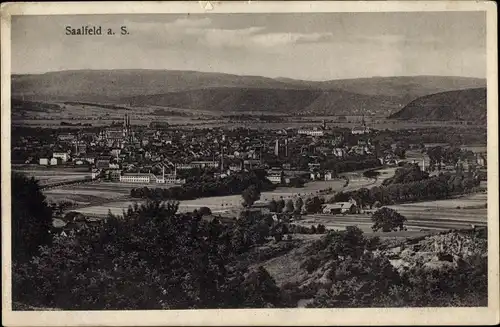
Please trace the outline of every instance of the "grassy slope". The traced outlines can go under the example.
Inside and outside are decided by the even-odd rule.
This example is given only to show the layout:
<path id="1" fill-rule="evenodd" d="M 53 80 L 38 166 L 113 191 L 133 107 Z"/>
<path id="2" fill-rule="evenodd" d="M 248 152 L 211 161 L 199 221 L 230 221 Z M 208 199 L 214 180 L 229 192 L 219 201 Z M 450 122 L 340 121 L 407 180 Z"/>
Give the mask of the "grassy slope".
<path id="1" fill-rule="evenodd" d="M 486 88 L 476 88 L 472 89 L 444 92 L 430 95 L 419 98 L 411 102 L 400 111 L 392 115 L 391 118 L 407 120 L 409 119 L 428 120 L 461 120 L 481 122 L 486 122 Z"/>

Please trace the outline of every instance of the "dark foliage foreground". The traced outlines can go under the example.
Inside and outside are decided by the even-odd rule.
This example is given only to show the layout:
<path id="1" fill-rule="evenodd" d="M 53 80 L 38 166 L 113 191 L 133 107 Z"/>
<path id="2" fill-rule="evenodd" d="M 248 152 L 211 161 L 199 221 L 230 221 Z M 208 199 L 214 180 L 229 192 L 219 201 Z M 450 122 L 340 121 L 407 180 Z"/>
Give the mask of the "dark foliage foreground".
<path id="1" fill-rule="evenodd" d="M 380 246 L 378 239 L 366 238 L 359 229 L 353 227 L 344 232 L 330 232 L 311 246 L 301 259 L 303 268 L 311 276 L 318 271 L 324 271 L 322 282 L 319 277 L 315 282 L 283 285 L 280 289 L 266 270 L 252 262 L 246 254 L 259 252 L 257 247 L 273 242 L 284 242 L 275 237 L 278 229 L 272 219 L 250 211 L 242 215 L 234 225 L 224 225 L 217 221 L 207 222 L 197 213 L 177 214 L 177 204 L 152 201 L 145 205 L 132 207 L 121 217 L 110 216 L 102 225 L 83 228 L 66 236 L 50 236 L 45 202 L 36 183 L 15 175 L 13 179 L 13 190 L 25 190 L 13 198 L 13 302 L 36 308 L 57 308 L 69 310 L 128 309 L 242 308 L 296 307 L 299 300 L 311 299 L 309 306 L 316 307 L 421 306 L 481 306 L 487 304 L 487 256 L 474 256 L 458 262 L 458 266 L 437 270 L 430 270 L 417 267 L 401 272 L 394 269 L 387 258 L 376 251 Z"/>

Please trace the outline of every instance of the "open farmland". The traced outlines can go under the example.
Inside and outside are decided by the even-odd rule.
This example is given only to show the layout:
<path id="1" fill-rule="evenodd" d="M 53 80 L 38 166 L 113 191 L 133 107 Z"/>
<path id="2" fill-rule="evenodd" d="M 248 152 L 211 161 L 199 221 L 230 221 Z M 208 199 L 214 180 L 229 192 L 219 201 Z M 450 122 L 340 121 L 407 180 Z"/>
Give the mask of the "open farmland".
<path id="1" fill-rule="evenodd" d="M 62 201 L 67 201 L 74 202 L 78 205 L 83 205 L 88 206 L 94 204 L 104 205 L 105 202 L 112 202 L 118 200 L 128 199 L 132 188 L 142 187 L 146 186 L 151 188 L 151 184 L 131 183 L 109 182 L 93 182 L 86 184 L 70 185 L 44 190 L 44 193 L 49 201 L 55 202 Z M 171 187 L 171 185 L 158 185 L 157 187 Z"/>
<path id="2" fill-rule="evenodd" d="M 320 191 L 331 187 L 334 190 L 340 190 L 344 184 L 344 180 L 334 180 L 330 181 L 316 181 L 308 183 L 302 188 L 283 187 L 269 192 L 262 192 L 261 200 L 256 203 L 267 203 L 273 198 L 277 200 L 281 198 L 286 199 L 294 198 L 301 196 L 304 198 L 315 195 Z M 209 207 L 213 211 L 223 211 L 232 208 L 241 206 L 242 199 L 241 195 L 230 195 L 226 196 L 210 197 L 180 201 L 179 210 L 180 212 L 192 211 L 203 206 Z M 152 186 L 150 185 L 115 183 L 99 183 L 87 186 L 83 185 L 76 186 L 76 190 L 94 190 L 97 194 L 101 191 L 107 191 L 116 192 L 124 195 L 128 195 L 133 187 Z M 84 214 L 93 215 L 100 215 L 108 213 L 108 209 L 115 214 L 119 214 L 135 201 L 117 201 L 84 208 L 75 210 Z M 161 187 L 161 186 L 155 183 L 155 187 Z M 142 202 L 138 198 L 136 202 Z"/>
<path id="3" fill-rule="evenodd" d="M 319 191 L 331 188 L 335 192 L 343 190 L 347 191 L 356 189 L 362 187 L 368 187 L 375 184 L 376 180 L 363 177 L 358 173 L 352 174 L 352 176 L 357 176 L 350 183 L 348 187 L 344 188 L 345 180 L 317 181 L 309 182 L 303 188 L 285 187 L 280 187 L 273 191 L 263 192 L 260 199 L 257 203 L 267 203 L 273 199 L 277 200 L 282 199 L 295 199 L 300 196 L 304 199 L 313 196 L 319 195 Z M 186 212 L 195 210 L 203 206 L 209 207 L 212 211 L 217 212 L 225 211 L 233 208 L 241 206 L 242 200 L 241 195 L 230 195 L 226 196 L 209 197 L 180 201 L 179 208 L 179 212 Z M 84 214 L 100 216 L 107 214 L 109 209 L 114 214 L 122 214 L 123 210 L 135 202 L 127 199 L 126 201 L 115 201 L 108 203 L 91 206 L 74 210 Z M 90 185 L 79 185 L 75 187 L 78 189 L 92 189 L 97 193 L 100 191 L 109 191 L 121 193 L 124 196 L 130 194 L 130 189 L 134 187 L 151 186 L 150 185 L 115 183 L 101 183 Z M 136 202 L 142 202 L 138 198 Z M 155 187 L 162 187 L 156 184 Z"/>
<path id="4" fill-rule="evenodd" d="M 40 185 L 44 186 L 64 182 L 74 181 L 79 180 L 84 180 L 90 178 L 91 176 L 90 172 L 86 172 L 76 171 L 64 169 L 15 169 L 14 167 L 12 171 L 22 173 L 30 177 L 34 177 L 37 181 L 38 180 Z"/>
<path id="5" fill-rule="evenodd" d="M 470 228 L 472 224 L 478 226 L 487 226 L 486 194 L 481 193 L 452 199 L 395 205 L 388 206 L 405 216 L 408 220 L 405 225 L 410 232 L 423 230 L 436 231 L 455 229 Z M 359 214 L 334 215 L 328 214 L 317 214 L 304 216 L 303 220 L 297 222 L 297 224 L 309 227 L 313 225 L 323 224 L 328 229 L 345 229 L 345 227 L 355 225 L 366 232 L 371 232 L 371 214 L 367 212 Z M 458 208 L 459 202 L 462 205 Z"/>

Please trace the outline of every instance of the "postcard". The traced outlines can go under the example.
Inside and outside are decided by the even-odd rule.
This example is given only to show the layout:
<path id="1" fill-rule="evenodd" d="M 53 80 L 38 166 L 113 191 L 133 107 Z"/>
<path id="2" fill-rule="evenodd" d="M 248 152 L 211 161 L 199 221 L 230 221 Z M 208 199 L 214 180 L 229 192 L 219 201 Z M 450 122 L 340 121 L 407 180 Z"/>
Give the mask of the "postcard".
<path id="1" fill-rule="evenodd" d="M 179 2 L 143 2 L 9 3 L 1 5 L 2 143 L 2 322 L 7 326 L 300 325 L 474 325 L 499 323 L 497 16 L 494 1 L 343 1 L 335 2 L 183 1 Z"/>

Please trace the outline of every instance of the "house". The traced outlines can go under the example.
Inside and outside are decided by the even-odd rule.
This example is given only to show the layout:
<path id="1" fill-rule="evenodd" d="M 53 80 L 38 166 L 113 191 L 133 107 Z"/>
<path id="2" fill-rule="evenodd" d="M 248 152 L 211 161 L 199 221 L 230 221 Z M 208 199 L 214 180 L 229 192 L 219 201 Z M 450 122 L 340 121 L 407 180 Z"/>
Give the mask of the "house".
<path id="1" fill-rule="evenodd" d="M 268 172 L 267 179 L 273 183 L 275 184 L 279 184 L 283 183 L 284 179 L 284 175 L 283 171 L 277 171 L 271 170 L 269 171 Z"/>
<path id="2" fill-rule="evenodd" d="M 56 158 L 51 158 L 50 161 L 50 165 L 54 166 L 57 165 L 58 165 L 58 159 Z"/>
<path id="3" fill-rule="evenodd" d="M 316 180 L 321 178 L 321 174 L 318 172 L 311 172 L 310 175 L 310 179 L 312 180 Z"/>
<path id="4" fill-rule="evenodd" d="M 90 164 L 94 164 L 96 160 L 96 157 L 93 155 L 86 154 L 88 155 L 80 156 L 80 158 L 81 160 L 86 161 Z"/>
<path id="5" fill-rule="evenodd" d="M 337 202 L 332 204 L 328 204 L 324 206 L 323 211 L 323 213 L 328 214 L 352 214 L 358 212 L 358 209 L 356 204 L 353 200 L 348 202 Z"/>
<path id="6" fill-rule="evenodd" d="M 332 151 L 334 156 L 339 157 L 344 157 L 345 155 L 345 150 L 342 148 L 334 148 Z"/>
<path id="7" fill-rule="evenodd" d="M 40 158 L 39 160 L 39 164 L 42 165 L 49 165 L 49 160 L 46 158 Z"/>
<path id="8" fill-rule="evenodd" d="M 370 130 L 365 126 L 357 126 L 359 127 L 354 127 L 351 131 L 351 132 L 353 135 L 357 135 L 366 134 L 370 132 Z"/>
<path id="9" fill-rule="evenodd" d="M 110 159 L 112 159 L 108 156 L 104 156 L 97 159 L 95 163 L 96 168 L 102 169 L 103 168 L 109 168 L 110 166 Z"/>
<path id="10" fill-rule="evenodd" d="M 219 166 L 219 162 L 213 161 L 193 161 L 192 160 L 191 165 L 198 168 L 218 168 Z"/>
<path id="11" fill-rule="evenodd" d="M 315 128 L 311 129 L 302 129 L 298 130 L 298 134 L 301 135 L 311 136 L 316 137 L 324 136 L 324 130 L 318 128 Z"/>
<path id="12" fill-rule="evenodd" d="M 70 158 L 68 153 L 64 152 L 54 152 L 53 154 L 53 158 L 59 158 L 64 163 L 68 161 L 69 159 Z"/>
<path id="13" fill-rule="evenodd" d="M 328 173 L 327 171 L 324 175 L 324 180 L 327 181 L 332 180 L 334 177 L 333 173 L 328 171 Z"/>
<path id="14" fill-rule="evenodd" d="M 95 179 L 100 175 L 101 171 L 100 169 L 92 169 L 91 174 L 91 178 L 94 179 Z"/>
<path id="15" fill-rule="evenodd" d="M 75 135 L 71 134 L 59 134 L 61 135 L 57 135 L 59 136 L 57 137 L 59 141 L 66 141 L 66 142 L 75 140 Z"/>

